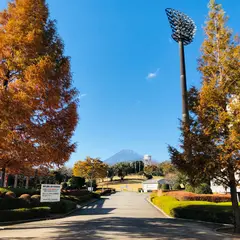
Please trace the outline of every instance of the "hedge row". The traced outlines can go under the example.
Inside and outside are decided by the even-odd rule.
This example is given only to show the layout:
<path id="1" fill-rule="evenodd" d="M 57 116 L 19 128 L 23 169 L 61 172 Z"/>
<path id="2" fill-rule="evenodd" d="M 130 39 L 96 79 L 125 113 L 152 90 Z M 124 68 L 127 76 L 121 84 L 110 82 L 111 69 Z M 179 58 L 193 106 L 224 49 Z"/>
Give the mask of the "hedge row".
<path id="1" fill-rule="evenodd" d="M 76 203 L 68 200 L 61 200 L 60 202 L 44 203 L 40 203 L 40 206 L 44 207 L 46 206 L 50 208 L 50 212 L 53 214 L 67 213 L 72 210 L 76 209 Z"/>
<path id="2" fill-rule="evenodd" d="M 164 194 L 164 195 L 173 197 L 180 201 L 205 201 L 218 203 L 221 202 L 229 202 L 231 201 L 231 197 L 230 194 L 223 195 L 221 194 L 198 194 L 182 191 L 173 191 L 165 193 Z"/>
<path id="3" fill-rule="evenodd" d="M 95 193 L 101 196 L 102 196 L 109 194 L 114 193 L 117 191 L 115 189 L 111 188 L 100 188 L 96 190 Z"/>
<path id="4" fill-rule="evenodd" d="M 88 195 L 89 193 L 89 191 L 85 189 L 81 189 L 83 190 L 62 190 L 62 195 L 66 195 L 77 196 L 81 196 Z"/>
<path id="5" fill-rule="evenodd" d="M 188 219 L 200 220 L 204 221 L 222 223 L 233 224 L 233 217 L 231 203 L 214 203 L 203 201 L 179 201 L 175 198 L 171 196 L 158 196 L 155 194 L 151 194 L 151 200 L 154 204 L 160 208 L 167 214 L 173 217 L 183 218 Z"/>
<path id="6" fill-rule="evenodd" d="M 49 203 L 40 203 L 39 198 L 40 200 L 40 196 L 39 195 L 35 195 L 31 197 L 31 201 L 29 201 L 23 198 L 7 198 L 1 199 L 0 197 L 0 210 L 8 210 L 25 208 L 42 207 L 48 207 L 51 209 L 51 213 L 65 213 L 72 210 L 76 208 L 76 204 L 75 202 L 63 199 L 59 202 Z"/>
<path id="7" fill-rule="evenodd" d="M 11 192 L 15 193 L 16 197 L 20 197 L 21 195 L 26 194 L 33 195 L 40 194 L 40 191 L 38 190 L 33 189 L 17 188 L 0 188 L 0 193 L 0 197 L 2 197 L 1 195 L 3 195 L 7 192 Z"/>
<path id="8" fill-rule="evenodd" d="M 50 214 L 50 208 L 48 207 L 39 207 L 37 208 L 27 208 L 8 210 L 1 210 L 0 213 L 0 222 L 15 221 L 21 220 L 25 220 L 37 218 L 44 218 L 49 216 Z"/>

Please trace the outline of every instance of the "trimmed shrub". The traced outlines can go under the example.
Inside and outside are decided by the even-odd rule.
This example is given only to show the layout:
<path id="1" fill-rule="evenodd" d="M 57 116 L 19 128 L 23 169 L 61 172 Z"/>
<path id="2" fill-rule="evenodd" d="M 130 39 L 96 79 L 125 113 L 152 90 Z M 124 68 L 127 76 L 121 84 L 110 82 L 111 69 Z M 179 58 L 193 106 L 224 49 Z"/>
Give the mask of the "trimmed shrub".
<path id="1" fill-rule="evenodd" d="M 200 186 L 196 187 L 194 192 L 197 194 L 212 194 L 212 191 L 209 185 L 205 183 L 201 184 Z"/>
<path id="2" fill-rule="evenodd" d="M 8 191 L 10 192 L 6 192 L 4 197 L 7 198 L 16 198 L 16 194 L 13 192 L 12 192 Z"/>
<path id="3" fill-rule="evenodd" d="M 34 195 L 32 196 L 31 197 L 31 202 L 34 207 L 36 207 L 40 205 L 40 195 Z"/>
<path id="4" fill-rule="evenodd" d="M 26 208 L 30 208 L 31 206 L 30 202 L 23 200 L 25 199 L 15 198 L 1 198 L 0 201 L 0 210 L 11 209 Z"/>
<path id="5" fill-rule="evenodd" d="M 171 196 L 158 196 L 155 194 L 151 194 L 151 201 L 156 205 L 161 208 L 164 212 L 173 217 L 174 217 L 199 220 L 213 222 L 222 223 L 226 223 L 233 224 L 233 217 L 231 203 L 212 203 L 204 201 L 179 201 Z"/>
<path id="6" fill-rule="evenodd" d="M 8 189 L 4 188 L 0 188 L 0 195 L 5 195 L 5 193 L 9 191 Z"/>
<path id="7" fill-rule="evenodd" d="M 180 184 L 175 183 L 172 187 L 172 190 L 181 190 L 181 188 Z"/>
<path id="8" fill-rule="evenodd" d="M 37 208 L 25 208 L 9 210 L 1 210 L 0 213 L 0 221 L 3 222 L 11 221 L 24 220 L 32 219 L 37 218 L 44 218 L 49 216 L 50 212 L 50 208 L 48 207 L 41 207 Z"/>
<path id="9" fill-rule="evenodd" d="M 169 184 L 162 184 L 161 187 L 162 190 L 169 190 Z"/>
<path id="10" fill-rule="evenodd" d="M 19 197 L 24 194 L 34 195 L 36 194 L 40 194 L 40 191 L 35 189 L 31 189 L 19 188 L 0 188 L 0 192 L 3 193 L 10 192 L 8 191 L 13 192 L 16 194 L 16 197 Z"/>
<path id="11" fill-rule="evenodd" d="M 83 187 L 85 183 L 85 178 L 77 177 L 74 176 L 68 180 L 67 185 L 73 189 L 79 189 Z"/>
<path id="12" fill-rule="evenodd" d="M 194 193 L 195 191 L 194 187 L 189 184 L 188 183 L 185 187 L 185 189 L 187 192 L 191 192 Z"/>
<path id="13" fill-rule="evenodd" d="M 145 176 L 148 180 L 153 178 L 153 176 L 149 174 L 145 174 Z"/>
<path id="14" fill-rule="evenodd" d="M 80 189 L 82 190 L 62 190 L 62 194 L 65 195 L 77 196 L 81 196 L 89 194 L 89 193 L 90 192 L 85 189 Z"/>
<path id="15" fill-rule="evenodd" d="M 218 203 L 219 202 L 231 202 L 231 198 L 230 194 L 222 195 L 224 194 L 196 194 L 188 192 L 182 191 L 173 191 L 165 193 L 166 196 L 171 196 L 176 198 L 177 200 L 182 201 L 205 201 Z"/>
<path id="16" fill-rule="evenodd" d="M 112 188 L 101 188 L 97 189 L 94 193 L 99 195 L 102 196 L 113 193 L 117 192 L 116 191 L 116 190 Z"/>
<path id="17" fill-rule="evenodd" d="M 31 198 L 32 197 L 28 194 L 23 194 L 18 198 L 23 199 L 26 201 L 30 202 Z"/>
<path id="18" fill-rule="evenodd" d="M 63 182 L 61 183 L 62 189 L 66 189 L 68 185 L 66 182 Z"/>
<path id="19" fill-rule="evenodd" d="M 99 198 L 100 196 L 100 194 L 94 193 L 90 193 L 87 195 L 79 196 L 63 195 L 62 194 L 61 199 L 65 200 L 69 200 L 74 202 L 77 203 L 81 203 L 89 200 L 93 198 L 94 197 L 95 197 Z"/>

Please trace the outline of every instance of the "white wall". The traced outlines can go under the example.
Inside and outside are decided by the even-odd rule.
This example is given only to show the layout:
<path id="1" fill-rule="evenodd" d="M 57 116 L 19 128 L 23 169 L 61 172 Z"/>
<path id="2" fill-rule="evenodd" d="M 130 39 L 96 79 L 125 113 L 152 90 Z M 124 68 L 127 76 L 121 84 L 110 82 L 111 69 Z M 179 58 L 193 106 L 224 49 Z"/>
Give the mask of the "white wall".
<path id="1" fill-rule="evenodd" d="M 158 190 L 158 183 L 154 183 L 150 184 L 143 184 L 143 191 L 145 192 L 149 192 L 147 191 L 151 190 L 149 191 Z"/>
<path id="2" fill-rule="evenodd" d="M 212 190 L 213 193 L 220 193 L 224 194 L 226 193 L 230 193 L 230 188 L 226 188 L 226 189 L 221 185 L 217 185 L 211 181 L 211 185 L 210 186 Z M 237 192 L 240 192 L 240 187 L 237 187 Z"/>

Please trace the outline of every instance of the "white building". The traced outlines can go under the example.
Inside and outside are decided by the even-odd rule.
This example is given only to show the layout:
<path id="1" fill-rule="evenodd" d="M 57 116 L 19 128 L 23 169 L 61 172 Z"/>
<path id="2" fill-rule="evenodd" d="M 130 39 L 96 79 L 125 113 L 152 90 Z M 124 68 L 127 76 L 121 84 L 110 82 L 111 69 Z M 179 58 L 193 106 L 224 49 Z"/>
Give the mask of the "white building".
<path id="1" fill-rule="evenodd" d="M 151 180 L 147 180 L 142 183 L 143 187 L 143 191 L 146 192 L 150 192 L 156 190 L 158 190 L 159 189 L 161 184 L 165 184 L 167 183 L 165 179 L 149 179 Z"/>
<path id="2" fill-rule="evenodd" d="M 147 166 L 152 165 L 151 159 L 151 155 L 144 155 L 143 162 L 144 162 L 144 166 Z"/>
<path id="3" fill-rule="evenodd" d="M 218 185 L 215 183 L 213 182 L 215 181 L 211 181 L 210 183 L 210 187 L 213 193 L 225 194 L 230 193 L 230 189 L 229 187 L 225 188 L 223 185 Z M 237 186 L 237 191 L 239 195 L 240 192 L 240 186 Z"/>

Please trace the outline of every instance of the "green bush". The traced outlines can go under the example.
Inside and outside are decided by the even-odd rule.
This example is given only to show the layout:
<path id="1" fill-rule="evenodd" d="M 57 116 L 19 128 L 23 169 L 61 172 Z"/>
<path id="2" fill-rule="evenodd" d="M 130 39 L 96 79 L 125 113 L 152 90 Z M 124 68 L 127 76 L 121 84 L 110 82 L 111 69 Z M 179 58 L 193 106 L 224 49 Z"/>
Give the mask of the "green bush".
<path id="1" fill-rule="evenodd" d="M 40 194 L 40 191 L 35 189 L 31 189 L 19 188 L 0 188 L 0 193 L 5 193 L 11 191 L 9 192 L 14 192 L 16 195 L 16 197 L 20 197 L 23 194 L 27 194 L 31 195 Z"/>
<path id="2" fill-rule="evenodd" d="M 162 184 L 161 187 L 162 190 L 169 190 L 170 189 L 169 184 Z"/>
<path id="3" fill-rule="evenodd" d="M 31 206 L 30 202 L 23 200 L 25 199 L 13 198 L 0 198 L 0 210 L 11 209 L 26 208 L 30 208 Z"/>
<path id="4" fill-rule="evenodd" d="M 172 186 L 172 190 L 181 190 L 181 188 L 180 184 L 176 183 Z"/>
<path id="5" fill-rule="evenodd" d="M 66 189 L 68 185 L 67 182 L 63 182 L 61 183 L 62 189 Z"/>
<path id="6" fill-rule="evenodd" d="M 188 183 L 185 187 L 185 191 L 194 193 L 195 191 L 194 187 L 189 184 Z"/>
<path id="7" fill-rule="evenodd" d="M 77 203 L 81 203 L 89 200 L 93 198 L 95 196 L 91 193 L 88 193 L 90 194 L 79 196 L 63 195 L 62 194 L 61 199 L 65 200 L 69 200 Z M 97 194 L 96 194 L 96 195 L 100 196 Z"/>
<path id="8" fill-rule="evenodd" d="M 67 185 L 72 189 L 79 189 L 83 187 L 85 183 L 85 178 L 78 177 L 74 177 L 74 176 L 68 180 Z"/>
<path id="9" fill-rule="evenodd" d="M 23 194 L 18 198 L 23 199 L 26 201 L 30 202 L 31 200 L 31 196 L 28 194 Z"/>
<path id="10" fill-rule="evenodd" d="M 173 197 L 169 196 L 158 196 L 155 194 L 151 194 L 151 201 L 160 208 L 167 214 L 174 217 L 199 220 L 212 222 L 233 224 L 232 206 L 230 202 L 226 203 L 214 203 L 203 201 L 179 201 Z"/>
<path id="11" fill-rule="evenodd" d="M 41 207 L 37 208 L 25 208 L 9 210 L 1 210 L 0 213 L 0 222 L 15 221 L 22 220 L 26 220 L 30 219 L 48 217 L 50 213 L 50 208 L 48 207 Z"/>
<path id="12" fill-rule="evenodd" d="M 2 199 L 5 195 L 9 190 L 8 190 L 5 188 L 0 188 L 0 197 L 2 197 Z"/>
<path id="13" fill-rule="evenodd" d="M 12 192 L 8 191 L 10 192 L 6 192 L 4 197 L 7 198 L 16 198 L 16 194 L 13 192 Z"/>
<path id="14" fill-rule="evenodd" d="M 201 184 L 200 186 L 196 187 L 194 192 L 197 194 L 212 194 L 212 191 L 209 185 L 205 183 Z"/>
<path id="15" fill-rule="evenodd" d="M 31 202 L 32 206 L 36 207 L 40 205 L 40 195 L 34 195 L 32 196 L 31 197 Z"/>
<path id="16" fill-rule="evenodd" d="M 80 189 L 82 190 L 62 190 L 62 194 L 64 195 L 77 196 L 82 196 L 86 195 L 91 194 L 88 190 L 84 189 Z"/>
<path id="17" fill-rule="evenodd" d="M 146 174 L 145 172 L 145 177 L 149 180 L 153 178 L 153 176 L 149 174 Z"/>
<path id="18" fill-rule="evenodd" d="M 142 188 L 138 188 L 138 192 L 143 192 L 143 189 Z"/>

